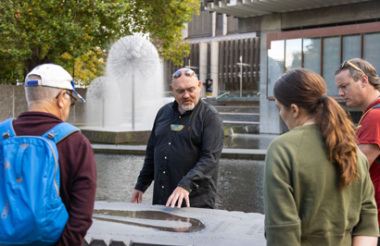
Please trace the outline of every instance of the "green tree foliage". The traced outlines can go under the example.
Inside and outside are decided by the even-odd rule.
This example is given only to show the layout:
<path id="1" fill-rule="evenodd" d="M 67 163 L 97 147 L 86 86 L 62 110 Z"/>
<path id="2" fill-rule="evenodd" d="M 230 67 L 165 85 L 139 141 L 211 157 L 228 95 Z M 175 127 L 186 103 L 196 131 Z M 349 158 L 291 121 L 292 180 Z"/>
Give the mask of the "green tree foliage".
<path id="1" fill-rule="evenodd" d="M 182 38 L 181 33 L 184 23 L 190 22 L 193 14 L 198 14 L 199 8 L 199 0 L 2 0 L 0 6 L 0 67 L 0 78 L 12 80 L 18 79 L 22 80 L 26 73 L 39 64 L 50 62 L 59 62 L 69 71 L 73 71 L 73 67 L 77 60 L 91 59 L 91 71 L 94 76 L 99 76 L 104 71 L 96 69 L 103 61 L 104 52 L 95 52 L 100 49 L 107 52 L 113 42 L 122 37 L 134 33 L 138 33 L 146 35 L 158 49 L 160 56 L 164 59 L 170 60 L 176 64 L 180 63 L 181 59 L 189 54 L 189 46 Z M 82 70 L 87 69 L 86 64 L 90 64 L 85 62 L 80 64 Z M 96 64 L 98 58 L 100 63 Z"/>
<path id="2" fill-rule="evenodd" d="M 64 53 L 61 57 L 57 63 L 60 64 L 65 64 L 70 67 L 67 71 L 71 71 L 73 76 L 76 78 L 76 82 L 81 85 L 90 85 L 91 81 L 100 76 L 104 74 L 105 66 L 106 54 L 101 49 L 97 48 L 91 50 L 87 53 L 77 58 L 73 58 L 69 53 Z"/>
<path id="3" fill-rule="evenodd" d="M 183 58 L 189 55 L 190 51 L 188 43 L 183 41 L 181 32 L 184 25 L 184 23 L 190 22 L 193 14 L 199 15 L 200 0 L 194 0 L 137 0 L 133 2 L 131 23 L 139 23 L 131 30 L 134 32 L 150 33 L 151 40 L 157 48 L 159 53 L 163 59 L 172 61 L 175 65 L 180 65 Z"/>

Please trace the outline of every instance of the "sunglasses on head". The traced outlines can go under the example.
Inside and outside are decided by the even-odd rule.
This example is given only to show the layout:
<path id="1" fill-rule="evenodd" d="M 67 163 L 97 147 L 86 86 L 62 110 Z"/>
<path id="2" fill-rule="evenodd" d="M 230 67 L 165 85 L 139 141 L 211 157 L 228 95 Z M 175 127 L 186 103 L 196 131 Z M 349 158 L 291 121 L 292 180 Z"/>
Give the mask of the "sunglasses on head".
<path id="1" fill-rule="evenodd" d="M 347 65 L 351 66 L 353 68 L 358 71 L 359 71 L 364 75 L 366 75 L 362 69 L 361 69 L 357 66 L 350 62 L 350 61 L 347 60 L 345 61 L 341 64 L 341 68 L 343 68 Z"/>
<path id="2" fill-rule="evenodd" d="M 190 69 L 184 70 L 183 75 L 184 73 L 184 75 L 189 77 L 196 76 L 195 72 L 193 70 Z M 175 79 L 179 78 L 182 74 L 182 72 L 183 70 L 178 70 L 172 74 L 173 79 Z"/>

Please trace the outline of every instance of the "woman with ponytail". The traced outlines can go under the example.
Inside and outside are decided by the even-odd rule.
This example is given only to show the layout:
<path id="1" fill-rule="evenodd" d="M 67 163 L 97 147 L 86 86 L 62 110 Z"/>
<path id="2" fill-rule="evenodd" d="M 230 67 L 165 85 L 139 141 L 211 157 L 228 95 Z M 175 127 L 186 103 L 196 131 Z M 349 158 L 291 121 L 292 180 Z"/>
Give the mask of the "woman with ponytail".
<path id="1" fill-rule="evenodd" d="M 268 149 L 265 162 L 264 195 L 265 225 L 267 244 L 275 246 L 320 245 L 326 246 L 377 245 L 377 239 L 379 232 L 377 221 L 377 212 L 373 188 L 368 171 L 368 162 L 366 157 L 357 149 L 354 126 L 338 103 L 332 98 L 326 95 L 326 86 L 322 77 L 313 71 L 305 69 L 293 69 L 281 76 L 274 86 L 274 95 L 276 105 L 279 109 L 280 116 L 290 131 L 274 139 Z"/>

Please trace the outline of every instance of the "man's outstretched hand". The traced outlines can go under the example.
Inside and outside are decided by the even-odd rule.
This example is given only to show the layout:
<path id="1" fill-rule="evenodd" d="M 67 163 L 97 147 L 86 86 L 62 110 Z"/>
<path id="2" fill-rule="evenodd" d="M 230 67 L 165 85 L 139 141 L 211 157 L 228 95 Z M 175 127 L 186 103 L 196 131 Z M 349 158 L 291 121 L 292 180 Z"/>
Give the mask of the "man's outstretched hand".
<path id="1" fill-rule="evenodd" d="M 185 189 L 181 187 L 177 186 L 177 187 L 172 193 L 168 199 L 166 206 L 170 206 L 170 207 L 174 208 L 177 201 L 178 201 L 178 208 L 181 208 L 181 206 L 184 199 L 186 202 L 186 206 L 190 208 L 189 192 Z"/>

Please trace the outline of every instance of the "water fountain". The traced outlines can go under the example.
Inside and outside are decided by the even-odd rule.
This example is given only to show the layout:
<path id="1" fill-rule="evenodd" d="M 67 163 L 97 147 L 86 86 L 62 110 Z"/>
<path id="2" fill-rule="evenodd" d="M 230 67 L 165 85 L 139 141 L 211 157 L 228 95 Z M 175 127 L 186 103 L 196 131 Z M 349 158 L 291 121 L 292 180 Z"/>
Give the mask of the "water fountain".
<path id="1" fill-rule="evenodd" d="M 95 79 L 89 86 L 86 97 L 87 101 L 86 106 L 86 126 L 82 127 L 82 132 L 94 143 L 108 143 L 115 144 L 124 143 L 135 144 L 137 143 L 146 144 L 157 111 L 164 103 L 162 66 L 156 49 L 153 44 L 143 37 L 133 36 L 127 36 L 120 39 L 111 46 L 106 65 L 106 76 Z"/>
<path id="2" fill-rule="evenodd" d="M 137 176 L 143 165 L 144 156 L 105 154 L 96 153 L 95 158 L 97 163 L 98 181 L 94 218 L 94 222 L 87 235 L 87 243 L 98 239 L 101 245 L 105 245 L 103 239 L 110 238 L 121 245 L 133 245 L 124 242 L 125 238 L 133 235 L 133 240 L 141 241 L 135 245 L 155 245 L 156 241 L 170 245 L 187 244 L 191 242 L 198 245 L 213 245 L 217 237 L 221 239 L 215 244 L 225 243 L 231 245 L 238 241 L 240 245 L 250 245 L 253 237 L 256 242 L 264 242 L 263 229 L 262 179 L 264 166 L 262 161 L 222 159 L 220 163 L 220 176 L 218 182 L 219 190 L 216 203 L 218 209 L 212 210 L 195 208 L 181 209 L 171 209 L 161 205 L 151 206 L 153 185 L 145 192 L 143 204 L 133 204 L 129 203 Z M 157 110 L 168 100 L 163 97 L 163 91 L 162 70 L 156 49 L 149 41 L 138 37 L 129 36 L 121 39 L 112 45 L 106 65 L 106 76 L 97 78 L 93 81 L 87 91 L 86 100 L 86 111 L 87 125 L 80 128 L 92 143 L 102 143 L 119 149 L 118 144 L 133 144 L 146 145 Z M 225 142 L 229 146 L 234 146 L 236 141 Z M 249 148 L 255 147 L 250 142 L 244 143 Z M 245 212 L 228 212 L 227 210 Z"/>

